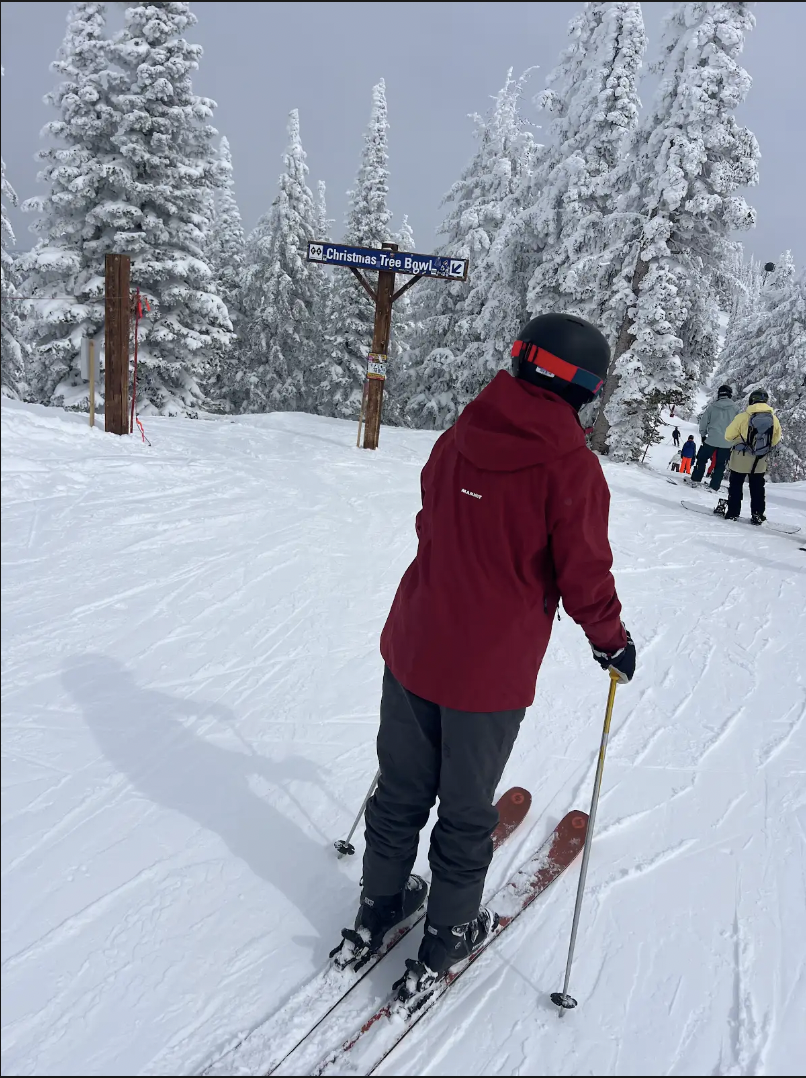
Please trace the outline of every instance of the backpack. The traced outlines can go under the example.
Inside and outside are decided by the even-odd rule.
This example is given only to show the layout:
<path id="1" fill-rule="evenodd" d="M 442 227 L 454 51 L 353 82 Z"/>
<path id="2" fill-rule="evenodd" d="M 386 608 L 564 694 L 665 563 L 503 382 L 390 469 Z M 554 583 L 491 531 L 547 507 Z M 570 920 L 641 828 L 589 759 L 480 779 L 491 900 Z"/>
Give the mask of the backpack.
<path id="1" fill-rule="evenodd" d="M 749 415 L 747 436 L 743 439 L 745 452 L 749 452 L 757 458 L 763 458 L 769 453 L 772 447 L 772 438 L 774 425 L 773 414 L 769 412 L 760 412 Z"/>

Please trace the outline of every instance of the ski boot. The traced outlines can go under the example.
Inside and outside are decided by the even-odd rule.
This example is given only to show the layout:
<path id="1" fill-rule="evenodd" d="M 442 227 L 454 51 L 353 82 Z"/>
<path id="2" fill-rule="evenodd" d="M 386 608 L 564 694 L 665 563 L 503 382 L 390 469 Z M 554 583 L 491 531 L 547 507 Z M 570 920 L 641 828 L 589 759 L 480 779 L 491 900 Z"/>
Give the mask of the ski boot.
<path id="1" fill-rule="evenodd" d="M 417 960 L 406 959 L 406 973 L 393 986 L 397 1000 L 406 1006 L 409 1011 L 417 1009 L 419 996 L 423 997 L 418 1003 L 423 1003 L 429 989 L 446 975 L 452 966 L 471 956 L 480 949 L 491 933 L 499 926 L 499 915 L 482 906 L 476 918 L 467 923 L 454 926 L 436 926 L 426 918 L 425 932 L 419 950 Z"/>
<path id="2" fill-rule="evenodd" d="M 402 892 L 391 896 L 370 897 L 362 891 L 359 908 L 353 929 L 342 929 L 342 941 L 329 954 L 340 971 L 350 966 L 357 971 L 380 951 L 385 937 L 391 930 L 417 912 L 425 904 L 428 888 L 426 882 L 419 876 L 411 874 Z"/>
<path id="3" fill-rule="evenodd" d="M 751 514 L 751 523 L 754 525 L 759 526 L 763 524 L 766 519 L 766 517 L 764 513 L 755 512 Z"/>

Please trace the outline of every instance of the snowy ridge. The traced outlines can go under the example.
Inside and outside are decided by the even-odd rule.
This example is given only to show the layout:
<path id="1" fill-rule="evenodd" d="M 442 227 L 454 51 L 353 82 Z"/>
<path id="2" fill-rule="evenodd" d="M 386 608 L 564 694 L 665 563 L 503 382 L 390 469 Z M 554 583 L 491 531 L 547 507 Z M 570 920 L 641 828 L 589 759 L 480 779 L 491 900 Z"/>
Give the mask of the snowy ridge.
<path id="1" fill-rule="evenodd" d="M 335 862 L 330 843 L 347 829 L 372 775 L 381 668 L 377 639 L 400 576 L 413 553 L 419 471 L 436 435 L 384 427 L 376 455 L 355 450 L 355 423 L 289 413 L 206 421 L 146 419 L 151 446 L 89 430 L 84 416 L 2 401 L 3 1072 L 11 1074 L 193 1074 L 291 999 L 318 972 L 355 910 L 361 858 Z M 618 692 L 572 986 L 581 1006 L 560 1023 L 547 995 L 561 985 L 576 878 L 574 869 L 505 934 L 380 1067 L 378 1074 L 797 1074 L 804 1056 L 800 1016 L 806 1011 L 802 866 L 806 739 L 803 668 L 806 567 L 801 541 L 686 513 L 665 477 L 672 450 L 668 429 L 643 466 L 602 463 L 612 491 L 611 534 L 618 587 L 640 660 L 635 682 Z M 487 884 L 493 893 L 545 838 L 545 824 L 589 799 L 607 686 L 580 631 L 565 617 L 556 626 L 535 695 L 501 785 L 527 784 L 535 796 L 529 819 L 497 856 Z M 768 485 L 769 518 L 806 526 L 806 483 Z M 383 998 L 391 973 L 382 962 L 364 981 Z M 394 951 L 394 973 L 418 942 L 414 933 Z"/>

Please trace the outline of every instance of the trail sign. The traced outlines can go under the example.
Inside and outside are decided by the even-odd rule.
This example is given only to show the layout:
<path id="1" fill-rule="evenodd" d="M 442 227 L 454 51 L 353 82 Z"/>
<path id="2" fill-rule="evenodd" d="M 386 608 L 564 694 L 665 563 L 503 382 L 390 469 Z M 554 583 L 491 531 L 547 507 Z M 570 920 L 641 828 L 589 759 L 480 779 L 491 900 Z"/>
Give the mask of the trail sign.
<path id="1" fill-rule="evenodd" d="M 381 249 L 364 248 L 332 243 L 308 242 L 307 261 L 330 265 L 336 265 L 376 271 L 384 270 L 398 273 L 451 280 L 467 280 L 468 260 L 437 255 L 425 255 Z"/>
<path id="2" fill-rule="evenodd" d="M 367 377 L 383 379 L 386 377 L 386 367 L 388 359 L 387 355 L 370 353 L 367 358 Z"/>
<path id="3" fill-rule="evenodd" d="M 372 344 L 368 359 L 358 427 L 358 440 L 364 423 L 364 449 L 377 449 L 391 325 L 392 304 L 406 291 L 423 278 L 452 281 L 466 281 L 468 274 L 468 259 L 439 255 L 423 255 L 400 251 L 395 243 L 384 243 L 380 249 L 357 247 L 325 241 L 310 241 L 307 250 L 307 262 L 343 267 L 351 271 L 376 307 Z M 395 274 L 407 274 L 411 279 L 395 292 Z M 377 287 L 373 288 L 361 270 L 377 271 Z"/>

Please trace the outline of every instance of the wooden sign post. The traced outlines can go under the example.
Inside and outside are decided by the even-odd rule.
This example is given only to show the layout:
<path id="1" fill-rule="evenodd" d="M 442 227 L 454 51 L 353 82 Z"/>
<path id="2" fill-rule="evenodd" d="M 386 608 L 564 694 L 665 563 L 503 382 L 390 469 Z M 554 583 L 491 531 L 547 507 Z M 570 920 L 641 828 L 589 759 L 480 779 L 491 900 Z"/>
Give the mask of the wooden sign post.
<path id="1" fill-rule="evenodd" d="M 89 393 L 89 421 L 90 427 L 94 427 L 95 423 L 95 341 L 91 338 L 88 342 L 88 361 Z"/>
<path id="2" fill-rule="evenodd" d="M 383 270 L 378 275 L 375 303 L 375 316 L 370 356 L 368 359 L 366 396 L 364 449 L 376 449 L 378 444 L 384 385 L 390 338 L 395 272 Z M 397 252 L 397 244 L 387 243 L 382 245 L 382 249 Z M 365 278 L 354 271 L 363 284 Z"/>
<path id="3" fill-rule="evenodd" d="M 468 273 L 468 260 L 435 255 L 421 255 L 399 251 L 396 243 L 384 243 L 381 249 L 359 248 L 346 245 L 315 241 L 308 244 L 307 261 L 347 268 L 353 273 L 375 306 L 375 316 L 371 350 L 368 355 L 366 377 L 359 420 L 359 440 L 362 417 L 364 424 L 364 448 L 375 450 L 378 445 L 391 328 L 392 308 L 395 301 L 422 278 L 428 277 L 440 280 L 466 281 Z M 360 269 L 378 271 L 377 289 L 371 285 Z M 409 275 L 411 279 L 395 292 L 395 274 Z"/>
<path id="4" fill-rule="evenodd" d="M 116 254 L 106 254 L 105 259 L 105 431 L 120 435 L 129 434 L 128 415 L 129 336 L 130 332 L 130 259 L 128 255 Z"/>

